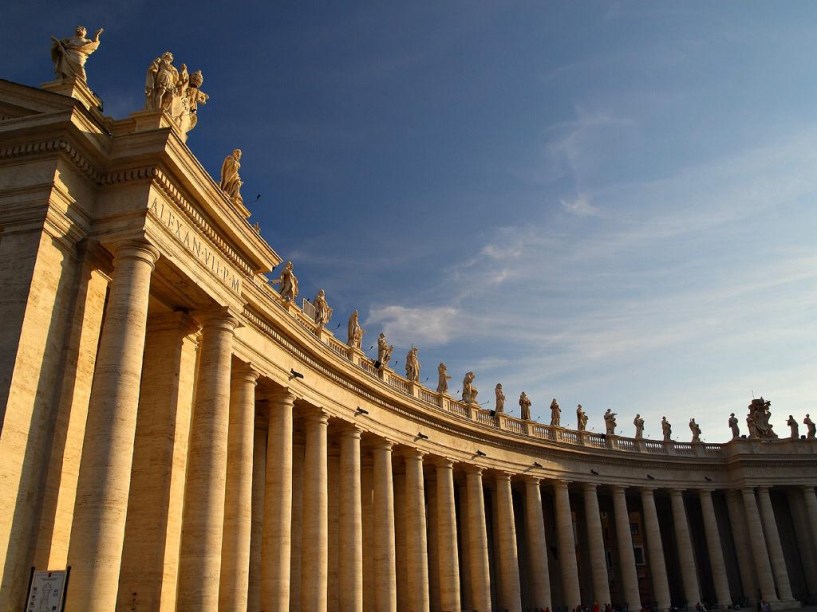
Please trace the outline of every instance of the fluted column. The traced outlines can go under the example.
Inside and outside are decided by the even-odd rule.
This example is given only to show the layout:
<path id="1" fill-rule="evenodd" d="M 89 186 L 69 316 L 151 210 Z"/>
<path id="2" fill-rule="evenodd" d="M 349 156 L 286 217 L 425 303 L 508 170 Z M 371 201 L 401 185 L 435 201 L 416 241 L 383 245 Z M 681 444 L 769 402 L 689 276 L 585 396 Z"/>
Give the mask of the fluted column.
<path id="1" fill-rule="evenodd" d="M 159 252 L 145 241 L 123 243 L 117 248 L 114 259 L 114 270 L 94 373 L 81 461 L 68 559 L 72 572 L 66 607 L 68 611 L 103 612 L 115 609 L 129 491 L 141 373 L 145 339 L 151 273 L 159 256 Z"/>
<path id="2" fill-rule="evenodd" d="M 392 443 L 384 440 L 377 443 L 372 448 L 373 462 L 374 556 L 375 588 L 375 610 L 386 612 L 396 610 L 397 596 L 396 576 L 394 502 L 392 463 Z"/>
<path id="3" fill-rule="evenodd" d="M 340 590 L 339 595 L 340 609 L 352 612 L 360 612 L 363 608 L 363 542 L 361 488 L 361 453 L 360 449 L 361 431 L 353 426 L 340 431 L 340 477 L 339 500 L 339 578 Z"/>
<path id="4" fill-rule="evenodd" d="M 414 612 L 429 611 L 429 587 L 427 537 L 423 468 L 423 453 L 415 449 L 407 449 L 404 455 L 405 462 L 406 510 L 406 562 L 409 609 Z"/>
<path id="5" fill-rule="evenodd" d="M 813 551 L 817 551 L 817 495 L 815 492 L 815 487 L 810 485 L 802 487 L 802 492 L 808 519 L 810 526 L 810 545 Z"/>
<path id="6" fill-rule="evenodd" d="M 756 574 L 761 591 L 761 596 L 771 603 L 777 601 L 777 597 L 775 587 L 770 560 L 760 516 L 753 488 L 747 487 L 742 490 L 747 528 L 745 536 L 750 541 L 755 564 Z M 739 539 L 741 534 L 736 535 Z"/>
<path id="7" fill-rule="evenodd" d="M 616 536 L 619 552 L 619 561 L 621 569 L 625 602 L 630 610 L 640 610 L 642 606 L 640 598 L 631 531 L 624 487 L 615 485 L 611 487 L 613 498 L 616 529 Z"/>
<path id="8" fill-rule="evenodd" d="M 703 517 L 705 534 L 711 569 L 718 604 L 724 608 L 731 605 L 732 601 L 728 582 L 718 526 L 711 493 L 709 490 L 700 490 L 700 499 Z"/>
<path id="9" fill-rule="evenodd" d="M 328 510 L 327 503 L 328 491 L 327 436 L 328 416 L 322 409 L 312 408 L 304 415 L 305 440 L 303 495 L 302 543 L 300 601 L 302 608 L 314 612 L 324 612 L 327 608 L 328 554 Z"/>
<path id="10" fill-rule="evenodd" d="M 674 527 L 677 541 L 684 594 L 688 605 L 694 605 L 700 601 L 700 593 L 697 574 L 688 523 L 687 515 L 681 490 L 674 489 L 670 491 Z"/>
<path id="11" fill-rule="evenodd" d="M 738 569 L 743 591 L 739 594 L 748 598 L 749 602 L 754 602 L 758 591 L 754 565 L 752 558 L 752 551 L 750 547 L 746 522 L 744 506 L 740 490 L 727 490 L 726 497 L 730 528 L 736 551 Z"/>
<path id="12" fill-rule="evenodd" d="M 581 601 L 572 517 L 567 481 L 556 480 L 554 485 L 557 537 L 563 584 L 564 605 L 571 609 L 578 605 Z"/>
<path id="13" fill-rule="evenodd" d="M 219 591 L 219 610 L 246 612 L 249 583 L 250 548 L 252 524 L 252 491 L 255 400 L 255 387 L 260 374 L 248 366 L 233 369 L 231 385 L 228 442 L 227 476 L 224 511 L 221 577 Z"/>
<path id="14" fill-rule="evenodd" d="M 667 609 L 670 605 L 670 597 L 664 553 L 657 513 L 654 498 L 654 490 L 649 488 L 642 488 L 641 493 L 647 548 L 656 606 L 659 609 Z"/>
<path id="15" fill-rule="evenodd" d="M 551 594 L 547 553 L 547 545 L 542 510 L 542 502 L 539 478 L 528 476 L 525 480 L 526 489 L 525 502 L 526 530 L 527 530 L 531 583 L 531 593 L 534 607 L 551 609 Z"/>
<path id="16" fill-rule="evenodd" d="M 600 514 L 597 493 L 597 484 L 588 482 L 583 485 L 584 491 L 585 514 L 589 544 L 589 556 L 591 565 L 594 599 L 602 606 L 611 601 L 610 596 L 606 559 Z"/>
<path id="17" fill-rule="evenodd" d="M 453 462 L 446 458 L 440 458 L 436 465 L 437 500 L 438 556 L 440 583 L 440 598 L 442 610 L 460 610 L 460 594 L 459 565 L 457 543 L 457 533 L 453 477 Z"/>
<path id="18" fill-rule="evenodd" d="M 262 549 L 262 600 L 265 612 L 289 612 L 290 594 L 290 575 L 292 496 L 292 466 L 293 404 L 296 396 L 285 388 L 269 397 L 269 423 L 267 439 L 266 474 L 264 501 L 264 519 Z"/>
<path id="19" fill-rule="evenodd" d="M 466 474 L 468 497 L 469 548 L 470 570 L 472 589 L 472 606 L 479 612 L 489 612 L 491 608 L 491 596 L 488 549 L 487 533 L 482 476 L 482 468 L 472 466 L 467 469 Z"/>
<path id="20" fill-rule="evenodd" d="M 758 496 L 761 516 L 763 523 L 763 527 L 769 552 L 769 556 L 779 598 L 785 601 L 793 600 L 788 574 L 769 492 L 769 487 L 762 486 L 758 488 Z"/>
<path id="21" fill-rule="evenodd" d="M 498 539 L 500 556 L 499 565 L 502 587 L 503 602 L 501 602 L 501 607 L 511 612 L 521 612 L 521 598 L 519 574 L 518 555 L 511 483 L 511 473 L 501 472 L 496 475 L 498 520 L 499 528 Z"/>

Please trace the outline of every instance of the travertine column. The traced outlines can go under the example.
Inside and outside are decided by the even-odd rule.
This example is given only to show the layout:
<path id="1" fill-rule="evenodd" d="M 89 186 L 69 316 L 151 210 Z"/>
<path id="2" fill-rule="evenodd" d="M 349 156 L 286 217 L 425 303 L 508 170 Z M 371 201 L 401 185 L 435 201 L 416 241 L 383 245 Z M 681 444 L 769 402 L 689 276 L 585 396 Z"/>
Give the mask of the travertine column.
<path id="1" fill-rule="evenodd" d="M 637 574 L 633 549 L 632 534 L 624 487 L 615 485 L 611 487 L 613 497 L 616 528 L 616 536 L 619 552 L 619 561 L 621 569 L 624 595 L 628 609 L 638 610 L 642 608 L 640 597 Z"/>
<path id="2" fill-rule="evenodd" d="M 700 497 L 707 547 L 712 575 L 718 604 L 724 608 L 731 605 L 732 601 L 726 571 L 718 526 L 711 493 L 709 490 L 700 490 Z"/>
<path id="3" fill-rule="evenodd" d="M 460 563 L 461 597 L 461 605 L 463 610 L 473 610 L 472 597 L 471 576 L 470 569 L 471 565 L 469 544 L 470 538 L 468 515 L 468 504 L 467 481 L 463 479 L 455 483 L 457 496 L 458 552 Z"/>
<path id="4" fill-rule="evenodd" d="M 684 593 L 688 605 L 693 606 L 700 601 L 700 593 L 697 574 L 688 523 L 686 511 L 681 490 L 673 489 L 670 493 L 674 526 L 678 548 Z"/>
<path id="5" fill-rule="evenodd" d="M 588 535 L 589 553 L 592 575 L 594 598 L 602 606 L 611 601 L 610 596 L 606 559 L 600 514 L 597 493 L 597 485 L 593 483 L 586 483 L 583 485 L 584 491 L 585 513 Z"/>
<path id="6" fill-rule="evenodd" d="M 249 581 L 250 548 L 252 525 L 252 481 L 255 414 L 255 388 L 259 373 L 248 366 L 234 368 L 231 382 L 228 445 L 228 467 L 225 500 L 221 575 L 219 591 L 219 611 L 246 611 Z"/>
<path id="7" fill-rule="evenodd" d="M 482 477 L 482 469 L 478 467 L 468 467 L 466 474 L 468 493 L 469 552 L 472 590 L 472 607 L 480 612 L 487 612 L 491 610 L 491 595 L 487 534 Z"/>
<path id="8" fill-rule="evenodd" d="M 305 448 L 303 492 L 302 547 L 301 567 L 300 604 L 302 609 L 317 612 L 324 612 L 327 608 L 328 550 L 328 516 L 327 505 L 328 485 L 327 452 L 327 437 L 328 415 L 322 410 L 317 408 L 308 411 L 304 416 L 305 438 Z"/>
<path id="9" fill-rule="evenodd" d="M 526 487 L 525 500 L 525 510 L 530 568 L 532 604 L 538 608 L 551 608 L 551 595 L 547 554 L 547 545 L 543 519 L 541 494 L 539 478 L 528 476 L 525 480 Z"/>
<path id="10" fill-rule="evenodd" d="M 396 570 L 394 520 L 394 501 L 392 463 L 392 442 L 383 440 L 372 446 L 373 464 L 374 549 L 375 595 L 375 610 L 387 612 L 396 610 L 397 589 L 396 584 Z"/>
<path id="11" fill-rule="evenodd" d="M 437 522 L 438 556 L 440 583 L 440 598 L 442 610 L 461 610 L 460 595 L 459 565 L 457 543 L 457 533 L 453 477 L 453 462 L 445 457 L 437 460 L 436 469 L 437 497 Z"/>
<path id="12" fill-rule="evenodd" d="M 361 430 L 351 426 L 340 431 L 340 477 L 339 500 L 339 579 L 340 589 L 339 596 L 340 610 L 347 610 L 351 612 L 360 612 L 363 608 L 363 539 L 361 500 L 361 453 L 360 448 Z"/>
<path id="13" fill-rule="evenodd" d="M 776 602 L 777 598 L 771 565 L 765 539 L 763 535 L 763 529 L 753 488 L 747 487 L 742 490 L 747 529 L 745 537 L 750 541 L 756 570 L 755 574 L 758 579 L 762 597 L 766 599 L 769 603 Z M 736 534 L 739 539 L 741 534 Z"/>
<path id="14" fill-rule="evenodd" d="M 121 245 L 115 252 L 114 270 L 94 375 L 78 484 L 68 561 L 72 569 L 70 588 L 66 605 L 68 611 L 103 612 L 115 609 L 123 543 L 132 461 L 132 449 L 134 442 L 151 274 L 160 253 L 146 242 L 129 242 Z"/>
<path id="15" fill-rule="evenodd" d="M 409 609 L 418 612 L 429 610 L 429 588 L 425 506 L 423 467 L 423 453 L 413 448 L 405 451 L 406 517 L 406 548 L 407 586 Z"/>
<path id="16" fill-rule="evenodd" d="M 285 388 L 269 397 L 269 423 L 267 439 L 266 470 L 266 482 L 264 500 L 264 519 L 262 549 L 262 573 L 261 598 L 265 612 L 289 612 L 290 590 L 291 520 L 292 512 L 292 462 L 293 406 L 295 395 Z"/>
<path id="17" fill-rule="evenodd" d="M 726 497 L 730 528 L 736 551 L 737 563 L 743 590 L 741 595 L 748 598 L 749 602 L 755 602 L 758 590 L 754 564 L 752 560 L 752 550 L 749 542 L 750 538 L 745 536 L 748 532 L 746 524 L 746 518 L 742 496 L 739 490 L 728 490 Z"/>
<path id="18" fill-rule="evenodd" d="M 656 608 L 661 609 L 667 609 L 670 605 L 670 597 L 664 553 L 657 513 L 654 498 L 654 490 L 649 488 L 642 488 L 641 493 L 646 540 Z"/>
<path id="19" fill-rule="evenodd" d="M 511 473 L 501 472 L 496 475 L 498 520 L 499 528 L 498 538 L 500 555 L 499 566 L 504 601 L 501 602 L 501 607 L 511 612 L 521 612 L 521 598 L 519 574 L 518 555 L 511 483 Z"/>
<path id="20" fill-rule="evenodd" d="M 256 413 L 255 424 L 253 460 L 253 492 L 251 552 L 249 576 L 248 603 L 247 607 L 248 611 L 261 610 L 262 552 L 264 500 L 264 492 L 266 476 L 267 424 L 268 402 L 264 400 Z M 263 415 L 258 413 L 263 409 Z"/>
<path id="21" fill-rule="evenodd" d="M 777 588 L 779 599 L 786 601 L 793 600 L 793 597 L 778 530 L 769 493 L 769 487 L 762 486 L 757 489 L 761 516 L 763 523 L 763 528 L 766 538 L 772 570 Z"/>
<path id="22" fill-rule="evenodd" d="M 572 517 L 567 481 L 555 480 L 554 485 L 557 538 L 559 555 L 561 562 L 561 567 L 563 586 L 564 605 L 571 609 L 578 605 L 581 601 Z"/>
<path id="23" fill-rule="evenodd" d="M 814 486 L 802 486 L 802 492 L 808 519 L 810 526 L 810 545 L 813 551 L 817 551 L 817 495 Z"/>

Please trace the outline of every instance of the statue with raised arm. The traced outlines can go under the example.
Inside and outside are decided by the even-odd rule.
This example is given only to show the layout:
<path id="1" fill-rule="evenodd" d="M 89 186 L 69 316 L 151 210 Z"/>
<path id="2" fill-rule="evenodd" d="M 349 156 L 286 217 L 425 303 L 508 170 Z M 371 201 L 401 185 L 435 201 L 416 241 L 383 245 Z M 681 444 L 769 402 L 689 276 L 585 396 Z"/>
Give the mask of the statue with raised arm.
<path id="1" fill-rule="evenodd" d="M 496 399 L 495 408 L 495 413 L 504 413 L 504 404 L 506 398 L 501 383 L 497 383 L 495 390 L 495 401 Z"/>
<path id="2" fill-rule="evenodd" d="M 199 103 L 204 104 L 210 97 L 200 90 L 203 80 L 203 76 L 200 70 L 190 74 L 184 63 L 179 70 L 173 65 L 174 57 L 171 52 L 167 51 L 160 56 L 154 59 L 147 70 L 145 86 L 145 110 L 155 111 L 160 110 L 168 114 L 176 126 L 186 139 L 187 133 L 194 128 L 197 123 L 197 108 Z"/>
<path id="3" fill-rule="evenodd" d="M 694 443 L 698 443 L 702 440 L 700 440 L 701 431 L 700 426 L 696 423 L 695 418 L 691 418 L 689 422 L 689 427 L 692 433 L 692 440 L 690 440 Z"/>
<path id="4" fill-rule="evenodd" d="M 436 391 L 441 394 L 448 392 L 448 382 L 452 377 L 447 374 L 447 367 L 445 363 L 441 362 L 438 367 L 438 383 Z"/>
<path id="5" fill-rule="evenodd" d="M 347 342 L 348 346 L 359 349 L 361 348 L 362 338 L 365 332 L 359 324 L 358 310 L 354 310 L 349 319 L 347 326 Z"/>
<path id="6" fill-rule="evenodd" d="M 603 416 L 605 422 L 606 432 L 607 435 L 615 435 L 616 419 L 617 413 L 613 413 L 609 407 Z"/>
<path id="7" fill-rule="evenodd" d="M 291 261 L 287 261 L 283 269 L 279 278 L 271 281 L 271 284 L 280 286 L 279 292 L 283 299 L 289 302 L 294 302 L 298 293 L 298 281 L 293 271 L 293 265 Z"/>
<path id="8" fill-rule="evenodd" d="M 560 427 L 561 410 L 557 401 L 554 397 L 550 406 L 551 414 L 551 420 L 550 425 L 556 427 Z"/>
<path id="9" fill-rule="evenodd" d="M 732 435 L 732 440 L 740 438 L 739 425 L 739 421 L 735 414 L 731 412 L 728 422 Z"/>
<path id="10" fill-rule="evenodd" d="M 420 365 L 417 354 L 418 354 L 418 350 L 416 347 L 412 347 L 407 354 L 405 367 L 406 375 L 408 380 L 416 383 L 419 382 L 420 374 Z"/>
<path id="11" fill-rule="evenodd" d="M 66 39 L 58 39 L 52 35 L 51 55 L 57 78 L 61 80 L 68 80 L 75 79 L 87 83 L 87 78 L 84 66 L 89 56 L 96 51 L 100 43 L 100 37 L 104 30 L 100 28 L 96 32 L 93 39 L 86 38 L 87 31 L 85 27 L 80 25 L 76 27 L 74 36 Z"/>
<path id="12" fill-rule="evenodd" d="M 392 354 L 394 348 L 393 345 L 389 345 L 383 332 L 379 334 L 377 345 L 378 347 L 378 356 L 377 360 L 380 364 L 380 368 L 388 367 Z"/>
<path id="13" fill-rule="evenodd" d="M 588 418 L 581 404 L 578 404 L 576 412 L 577 416 L 577 425 L 578 431 L 586 431 L 587 421 L 588 423 Z"/>
<path id="14" fill-rule="evenodd" d="M 635 427 L 635 438 L 639 439 L 643 438 L 643 430 L 645 422 L 641 415 L 637 413 L 634 419 L 633 423 Z"/>
<path id="15" fill-rule="evenodd" d="M 817 427 L 808 414 L 807 413 L 804 419 L 803 424 L 805 424 L 807 428 L 807 439 L 811 440 L 815 440 L 815 434 L 817 430 Z"/>
<path id="16" fill-rule="evenodd" d="M 519 401 L 521 416 L 521 420 L 531 420 L 531 401 L 528 397 L 524 391 L 520 395 Z"/>
<path id="17" fill-rule="evenodd" d="M 237 204 L 243 204 L 243 199 L 240 193 L 240 189 L 243 184 L 239 174 L 240 162 L 242 155 L 241 149 L 234 149 L 231 155 L 227 156 L 224 161 L 221 169 L 220 184 L 220 188 L 231 201 Z"/>
<path id="18" fill-rule="evenodd" d="M 794 418 L 793 415 L 789 415 L 787 422 L 790 428 L 790 436 L 793 441 L 799 439 L 799 426 L 797 422 Z"/>
<path id="19" fill-rule="evenodd" d="M 773 426 L 769 423 L 770 413 L 769 407 L 771 402 L 762 397 L 752 400 L 749 406 L 749 413 L 747 416 L 747 426 L 749 430 L 749 438 L 774 439 L 778 437 L 773 430 Z"/>
<path id="20" fill-rule="evenodd" d="M 671 425 L 664 415 L 661 422 L 663 438 L 663 442 L 671 442 Z"/>
<path id="21" fill-rule="evenodd" d="M 324 327 L 330 320 L 334 311 L 328 304 L 326 299 L 324 290 L 320 289 L 314 300 L 313 304 L 315 308 L 315 321 L 319 327 Z"/>
<path id="22" fill-rule="evenodd" d="M 477 403 L 477 399 L 478 391 L 473 383 L 475 376 L 473 370 L 466 373 L 463 381 L 462 398 L 463 402 L 468 403 Z"/>

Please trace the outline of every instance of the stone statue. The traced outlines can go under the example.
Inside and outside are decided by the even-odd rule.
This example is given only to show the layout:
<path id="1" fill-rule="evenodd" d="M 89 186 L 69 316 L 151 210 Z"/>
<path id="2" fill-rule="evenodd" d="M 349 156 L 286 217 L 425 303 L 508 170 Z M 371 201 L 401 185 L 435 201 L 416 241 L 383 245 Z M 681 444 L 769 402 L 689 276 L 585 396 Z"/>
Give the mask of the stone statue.
<path id="1" fill-rule="evenodd" d="M 701 431 L 700 426 L 696 423 L 695 418 L 691 418 L 689 422 L 689 427 L 692 433 L 692 442 L 697 443 L 701 441 L 700 439 Z"/>
<path id="2" fill-rule="evenodd" d="M 671 442 L 671 424 L 667 420 L 665 415 L 662 418 L 661 424 L 663 436 L 663 442 Z"/>
<path id="3" fill-rule="evenodd" d="M 313 304 L 315 308 L 315 321 L 319 327 L 324 327 L 331 319 L 333 312 L 332 308 L 327 303 L 324 290 L 320 289 L 314 300 Z"/>
<path id="4" fill-rule="evenodd" d="M 811 440 L 815 440 L 815 434 L 817 430 L 817 426 L 815 424 L 811 419 L 809 414 L 807 414 L 803 422 L 807 427 L 807 439 Z"/>
<path id="5" fill-rule="evenodd" d="M 504 407 L 505 397 L 501 383 L 497 383 L 495 390 L 495 399 L 496 397 L 495 412 L 498 413 L 504 413 Z"/>
<path id="6" fill-rule="evenodd" d="M 272 284 L 277 284 L 281 285 L 279 290 L 283 299 L 289 302 L 294 302 L 298 293 L 298 281 L 293 272 L 293 266 L 291 261 L 287 261 L 278 279 L 271 281 Z"/>
<path id="7" fill-rule="evenodd" d="M 769 407 L 771 402 L 762 398 L 753 399 L 749 406 L 749 413 L 747 416 L 747 426 L 750 438 L 767 439 L 776 439 L 778 436 L 773 432 L 772 425 L 769 423 L 770 413 Z"/>
<path id="8" fill-rule="evenodd" d="M 605 422 L 606 430 L 606 435 L 615 435 L 616 419 L 617 413 L 613 413 L 609 407 L 603 416 Z"/>
<path id="9" fill-rule="evenodd" d="M 225 193 L 232 202 L 243 205 L 243 199 L 240 193 L 240 189 L 243 184 L 239 176 L 240 162 L 242 154 L 241 149 L 235 149 L 232 154 L 226 157 L 221 168 L 220 185 L 221 190 Z"/>
<path id="10" fill-rule="evenodd" d="M 463 402 L 468 403 L 477 403 L 477 399 L 478 391 L 473 384 L 475 377 L 474 372 L 470 371 L 466 373 L 463 381 L 462 398 Z"/>
<path id="11" fill-rule="evenodd" d="M 588 418 L 581 404 L 578 404 L 576 412 L 577 414 L 577 423 L 578 431 L 586 431 L 587 421 L 588 423 Z"/>
<path id="12" fill-rule="evenodd" d="M 420 364 L 417 355 L 418 350 L 416 347 L 412 347 L 407 354 L 405 368 L 407 378 L 414 383 L 419 382 L 420 374 Z"/>
<path id="13" fill-rule="evenodd" d="M 530 413 L 531 401 L 523 390 L 520 396 L 519 401 L 521 412 L 521 419 L 526 420 L 531 420 L 531 411 Z"/>
<path id="14" fill-rule="evenodd" d="M 389 345 L 383 332 L 380 332 L 378 339 L 378 356 L 377 360 L 380 364 L 380 368 L 388 367 L 394 347 L 393 345 Z"/>
<path id="15" fill-rule="evenodd" d="M 551 420 L 550 425 L 556 427 L 561 427 L 560 422 L 561 410 L 557 401 L 554 397 L 550 406 L 551 414 Z"/>
<path id="16" fill-rule="evenodd" d="M 58 79 L 63 80 L 75 79 L 87 83 L 87 78 L 84 66 L 89 56 L 96 51 L 100 43 L 100 37 L 104 30 L 101 28 L 96 31 L 93 40 L 86 38 L 87 30 L 82 26 L 77 26 L 73 37 L 60 40 L 52 36 L 51 58 L 54 63 L 55 72 Z"/>
<path id="17" fill-rule="evenodd" d="M 200 70 L 189 75 L 186 64 L 182 64 L 180 70 L 173 66 L 174 55 L 168 51 L 152 61 L 147 71 L 145 89 L 145 110 L 160 110 L 166 112 L 180 131 L 185 135 L 194 128 L 197 122 L 197 107 L 199 103 L 205 104 L 209 97 L 199 89 L 203 82 L 203 76 Z"/>
<path id="18" fill-rule="evenodd" d="M 731 413 L 728 422 L 730 428 L 732 433 L 732 439 L 738 439 L 740 435 L 738 423 L 740 423 L 734 413 Z"/>
<path id="19" fill-rule="evenodd" d="M 643 438 L 643 430 L 645 421 L 640 414 L 636 414 L 633 423 L 635 427 L 635 438 L 639 439 Z"/>
<path id="20" fill-rule="evenodd" d="M 448 382 L 452 377 L 447 374 L 447 367 L 445 363 L 441 362 L 438 367 L 438 385 L 436 389 L 437 393 L 448 393 Z"/>
<path id="21" fill-rule="evenodd" d="M 347 327 L 347 342 L 348 346 L 359 349 L 361 348 L 362 338 L 365 332 L 362 328 L 359 323 L 358 311 L 354 310 L 349 319 Z"/>
<path id="22" fill-rule="evenodd" d="M 790 435 L 791 439 L 795 440 L 799 439 L 799 426 L 797 422 L 792 415 L 789 415 L 787 422 L 790 428 Z"/>

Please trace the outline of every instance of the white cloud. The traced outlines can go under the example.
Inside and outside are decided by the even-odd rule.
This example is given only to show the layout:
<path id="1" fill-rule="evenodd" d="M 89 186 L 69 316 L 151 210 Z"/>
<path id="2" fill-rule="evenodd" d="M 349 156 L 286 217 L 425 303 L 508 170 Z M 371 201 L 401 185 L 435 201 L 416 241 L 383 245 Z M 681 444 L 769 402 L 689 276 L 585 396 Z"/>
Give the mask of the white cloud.
<path id="1" fill-rule="evenodd" d="M 570 214 L 582 217 L 599 215 L 599 209 L 591 204 L 588 198 L 582 194 L 573 201 L 567 201 L 563 199 L 559 199 L 563 208 Z"/>
<path id="2" fill-rule="evenodd" d="M 456 308 L 448 306 L 444 307 L 407 307 L 395 305 L 372 308 L 364 326 L 372 333 L 383 331 L 389 342 L 399 346 L 421 345 L 430 347 L 444 345 L 461 334 L 464 329 L 461 320 L 462 313 Z"/>

